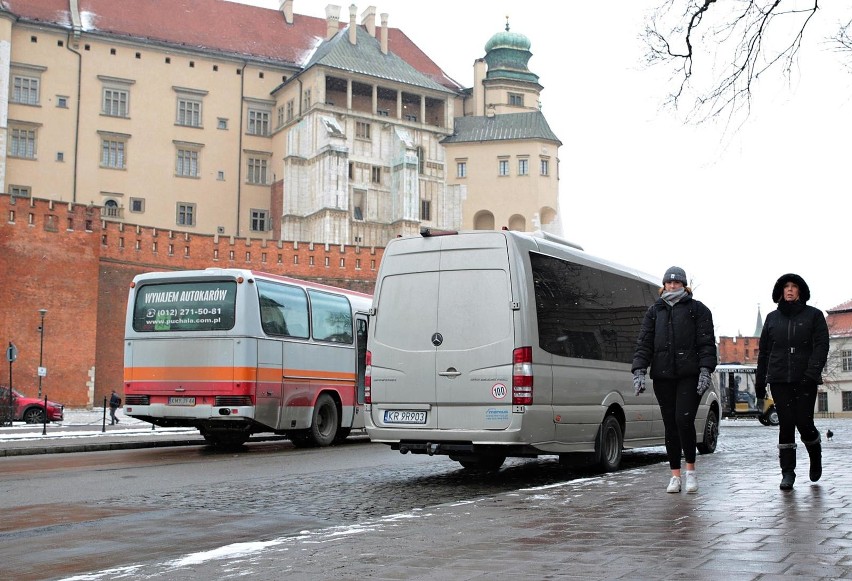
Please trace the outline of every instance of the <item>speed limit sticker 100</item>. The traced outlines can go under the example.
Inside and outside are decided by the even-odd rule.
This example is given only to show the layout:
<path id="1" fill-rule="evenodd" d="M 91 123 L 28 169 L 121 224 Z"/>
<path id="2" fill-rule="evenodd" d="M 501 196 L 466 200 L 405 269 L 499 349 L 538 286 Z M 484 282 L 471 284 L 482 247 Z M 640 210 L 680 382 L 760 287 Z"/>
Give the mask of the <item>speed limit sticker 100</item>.
<path id="1" fill-rule="evenodd" d="M 492 396 L 496 399 L 504 399 L 507 394 L 507 389 L 505 385 L 501 383 L 497 383 L 492 386 L 491 391 Z"/>

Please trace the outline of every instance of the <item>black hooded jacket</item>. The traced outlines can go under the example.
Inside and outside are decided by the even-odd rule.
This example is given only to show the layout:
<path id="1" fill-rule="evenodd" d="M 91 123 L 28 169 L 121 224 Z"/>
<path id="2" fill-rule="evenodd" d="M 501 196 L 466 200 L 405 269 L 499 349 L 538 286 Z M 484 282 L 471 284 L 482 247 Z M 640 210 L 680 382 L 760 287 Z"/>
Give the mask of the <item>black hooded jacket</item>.
<path id="1" fill-rule="evenodd" d="M 713 323 L 711 311 L 701 302 L 693 299 L 690 293 L 671 307 L 660 297 L 648 310 L 643 320 L 632 365 L 632 370 L 650 368 L 650 378 L 655 379 L 676 379 L 698 375 L 701 367 L 706 367 L 712 372 L 716 367 L 717 357 Z"/>
<path id="2" fill-rule="evenodd" d="M 777 309 L 768 314 L 761 333 L 756 374 L 756 395 L 761 398 L 766 397 L 766 384 L 807 382 L 815 384 L 822 384 L 822 372 L 826 364 L 829 348 L 829 334 L 825 317 L 821 311 L 806 304 L 810 297 L 809 287 L 800 276 L 790 273 L 779 278 L 773 289 L 772 298 L 778 305 Z M 794 303 L 783 300 L 783 287 L 788 282 L 794 282 L 799 288 L 799 300 Z"/>

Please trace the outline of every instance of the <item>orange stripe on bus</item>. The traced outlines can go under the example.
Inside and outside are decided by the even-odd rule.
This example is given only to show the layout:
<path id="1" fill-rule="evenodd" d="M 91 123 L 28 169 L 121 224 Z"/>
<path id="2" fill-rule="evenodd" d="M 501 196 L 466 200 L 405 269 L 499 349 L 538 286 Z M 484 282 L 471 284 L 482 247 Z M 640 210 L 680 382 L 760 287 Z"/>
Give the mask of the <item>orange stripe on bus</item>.
<path id="1" fill-rule="evenodd" d="M 311 379 L 322 379 L 355 380 L 355 374 L 350 372 L 342 372 L 294 369 L 285 369 L 265 367 L 259 369 L 252 367 L 130 367 L 125 369 L 125 381 L 171 381 L 180 380 L 203 381 L 266 381 L 278 382 L 285 376 L 296 376 Z"/>

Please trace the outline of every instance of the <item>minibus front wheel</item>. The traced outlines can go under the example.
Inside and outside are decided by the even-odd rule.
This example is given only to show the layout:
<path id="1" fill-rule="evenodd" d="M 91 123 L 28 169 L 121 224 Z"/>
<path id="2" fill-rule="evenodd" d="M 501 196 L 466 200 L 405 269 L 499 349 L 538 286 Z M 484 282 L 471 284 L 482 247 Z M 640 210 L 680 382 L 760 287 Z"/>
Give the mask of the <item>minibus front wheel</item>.
<path id="1" fill-rule="evenodd" d="M 620 424 L 617 418 L 613 415 L 607 415 L 602 422 L 598 432 L 595 445 L 596 463 L 599 470 L 603 472 L 611 472 L 615 471 L 619 468 L 622 456 L 623 442 L 623 432 Z"/>

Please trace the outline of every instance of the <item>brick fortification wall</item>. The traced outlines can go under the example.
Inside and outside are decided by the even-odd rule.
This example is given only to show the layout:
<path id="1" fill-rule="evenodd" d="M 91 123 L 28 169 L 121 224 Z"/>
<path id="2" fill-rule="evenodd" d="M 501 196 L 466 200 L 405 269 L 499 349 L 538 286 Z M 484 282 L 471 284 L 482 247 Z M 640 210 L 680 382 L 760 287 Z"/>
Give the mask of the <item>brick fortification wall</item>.
<path id="1" fill-rule="evenodd" d="M 113 387 L 120 392 L 123 379 L 123 349 L 124 323 L 129 285 L 135 274 L 159 270 L 203 269 L 208 267 L 247 268 L 372 293 L 383 249 L 201 235 L 100 220 L 100 207 L 36 199 L 14 199 L 0 193 L 0 340 L 5 348 L 12 341 L 19 350 L 19 358 L 12 366 L 13 384 L 27 395 L 37 395 L 40 341 L 38 309 L 46 309 L 42 363 L 49 373 L 42 381 L 43 395 L 72 407 L 100 406 Z M 5 372 L 0 371 L 0 384 L 8 384 L 8 363 Z"/>

